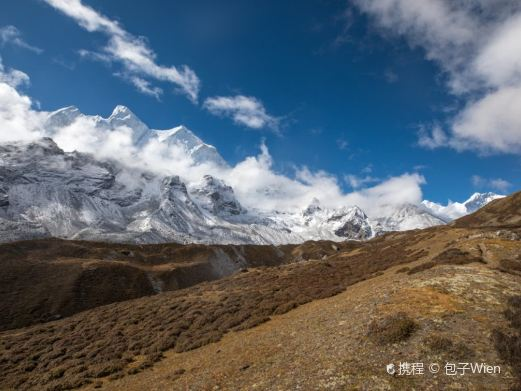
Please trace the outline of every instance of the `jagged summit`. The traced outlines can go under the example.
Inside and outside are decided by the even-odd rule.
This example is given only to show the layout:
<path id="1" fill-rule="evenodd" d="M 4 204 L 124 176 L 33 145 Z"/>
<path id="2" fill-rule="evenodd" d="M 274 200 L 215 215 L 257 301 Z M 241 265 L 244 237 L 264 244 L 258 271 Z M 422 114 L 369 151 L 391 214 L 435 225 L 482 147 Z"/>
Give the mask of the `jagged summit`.
<path id="1" fill-rule="evenodd" d="M 521 192 L 516 192 L 507 197 L 499 196 L 492 193 L 478 194 L 473 196 L 469 199 L 471 202 L 475 200 L 486 201 L 490 200 L 487 204 L 473 213 L 462 217 L 454 221 L 451 225 L 458 227 L 517 227 L 521 226 Z"/>
<path id="2" fill-rule="evenodd" d="M 75 119 L 82 115 L 82 114 L 78 108 L 74 106 L 69 106 L 49 113 L 46 121 L 45 122 L 45 129 L 51 137 L 57 129 L 70 125 Z"/>
<path id="3" fill-rule="evenodd" d="M 215 147 L 205 143 L 189 129 L 184 124 L 171 129 L 154 131 L 156 136 L 159 141 L 168 145 L 181 145 L 186 149 L 197 164 L 208 163 L 215 164 L 222 167 L 226 167 L 228 166 L 224 159 L 220 155 Z"/>
<path id="4" fill-rule="evenodd" d="M 164 130 L 151 129 L 127 107 L 122 105 L 117 105 L 109 117 L 94 116 L 84 115 L 76 106 L 70 106 L 48 113 L 44 126 L 47 134 L 52 137 L 62 128 L 71 125 L 78 119 L 89 120 L 99 129 L 109 132 L 124 128 L 131 129 L 132 141 L 136 148 L 142 148 L 150 142 L 155 140 L 168 145 L 178 145 L 185 149 L 188 155 L 193 159 L 196 164 L 206 163 L 210 164 L 214 164 L 221 167 L 227 167 L 227 164 L 214 146 L 205 143 L 189 129 L 183 125 L 177 126 L 173 128 Z"/>
<path id="5" fill-rule="evenodd" d="M 236 198 L 232 187 L 229 186 L 223 181 L 210 175 L 205 175 L 200 183 L 192 187 L 191 194 L 199 203 L 204 209 L 215 215 L 223 217 L 241 215 L 247 212 Z"/>
<path id="6" fill-rule="evenodd" d="M 473 212 L 479 209 L 485 205 L 496 199 L 506 197 L 503 195 L 499 195 L 491 192 L 481 193 L 475 192 L 469 199 L 463 203 L 469 213 Z"/>
<path id="7" fill-rule="evenodd" d="M 112 115 L 111 113 L 110 117 L 120 117 L 131 116 L 135 116 L 135 115 L 127 106 L 121 105 L 117 105 L 113 110 Z"/>
<path id="8" fill-rule="evenodd" d="M 305 216 L 310 216 L 319 211 L 322 210 L 321 205 L 320 207 L 320 202 L 318 198 L 314 197 L 308 206 L 308 207 L 305 208 L 302 213 Z"/>
<path id="9" fill-rule="evenodd" d="M 491 192 L 481 193 L 476 192 L 470 196 L 467 200 L 461 203 L 459 202 L 453 202 L 449 201 L 448 205 L 444 205 L 426 200 L 422 201 L 422 207 L 431 213 L 446 221 L 450 221 L 466 215 L 475 211 L 486 205 L 493 200 L 505 197 L 504 195 L 499 195 Z"/>

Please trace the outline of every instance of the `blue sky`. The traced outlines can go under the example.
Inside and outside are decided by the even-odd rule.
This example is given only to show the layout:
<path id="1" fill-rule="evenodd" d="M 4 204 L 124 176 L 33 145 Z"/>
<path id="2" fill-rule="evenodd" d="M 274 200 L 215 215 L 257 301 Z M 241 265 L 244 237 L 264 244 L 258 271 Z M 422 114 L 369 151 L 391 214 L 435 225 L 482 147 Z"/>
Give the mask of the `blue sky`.
<path id="1" fill-rule="evenodd" d="M 463 72 L 454 70 L 446 48 L 437 48 L 428 40 L 422 41 L 420 28 L 395 32 L 397 23 L 384 18 L 386 10 L 342 1 L 310 0 L 301 2 L 233 0 L 225 1 L 102 1 L 86 0 L 82 2 L 118 24 L 133 36 L 143 37 L 147 46 L 155 52 L 157 64 L 179 67 L 185 63 L 201 81 L 196 104 L 173 83 L 148 78 L 151 83 L 163 91 L 159 97 L 144 94 L 128 81 L 124 65 L 115 61 L 97 61 L 78 52 L 101 53 L 108 40 L 105 33 L 83 29 L 77 21 L 40 0 L 4 0 L 1 5 L 0 28 L 14 25 L 19 36 L 29 47 L 5 39 L 0 47 L 0 53 L 4 66 L 21 70 L 30 76 L 31 83 L 23 89 L 44 111 L 74 104 L 87 114 L 109 115 L 116 104 L 128 105 L 150 127 L 162 129 L 183 123 L 207 142 L 216 146 L 226 160 L 233 164 L 258 153 L 261 141 L 265 140 L 278 171 L 291 175 L 294 166 L 306 166 L 313 170 L 324 170 L 337 176 L 345 191 L 351 191 L 352 186 L 371 186 L 390 177 L 415 172 L 423 174 L 427 182 L 422 187 L 425 198 L 440 202 L 465 199 L 474 191 L 510 192 L 519 189 L 519 151 L 515 148 L 485 145 L 488 139 L 483 134 L 461 137 L 461 132 L 474 128 L 455 124 L 470 103 L 482 99 L 488 86 L 463 91 L 451 85 L 463 78 Z M 239 95 L 253 97 L 262 104 L 267 116 L 274 121 L 257 128 L 236 122 L 222 111 L 217 115 L 203 105 L 208 97 Z M 439 125 L 442 137 L 434 137 Z"/>

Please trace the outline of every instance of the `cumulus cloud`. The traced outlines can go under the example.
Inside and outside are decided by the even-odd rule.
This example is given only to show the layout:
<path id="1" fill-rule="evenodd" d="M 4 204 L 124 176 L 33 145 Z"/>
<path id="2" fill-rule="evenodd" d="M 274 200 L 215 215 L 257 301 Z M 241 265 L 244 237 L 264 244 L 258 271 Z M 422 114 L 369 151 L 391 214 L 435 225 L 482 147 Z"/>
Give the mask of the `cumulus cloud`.
<path id="1" fill-rule="evenodd" d="M 448 137 L 440 126 L 438 125 L 433 126 L 431 129 L 423 125 L 421 125 L 418 132 L 418 144 L 423 147 L 429 149 L 434 149 L 446 145 L 448 141 Z"/>
<path id="2" fill-rule="evenodd" d="M 521 117 L 520 113 L 521 101 L 521 85 L 514 87 L 506 86 L 489 93 L 482 98 L 469 104 L 454 120 L 452 129 L 453 135 L 452 143 L 455 148 L 462 149 L 475 148 L 487 153 L 494 152 L 521 153 Z"/>
<path id="3" fill-rule="evenodd" d="M 224 116 L 232 118 L 235 123 L 254 129 L 269 128 L 276 131 L 278 128 L 278 119 L 268 114 L 262 102 L 255 97 L 240 95 L 235 96 L 219 96 L 207 98 L 204 103 L 204 107 L 211 113 L 215 115 Z"/>
<path id="4" fill-rule="evenodd" d="M 247 207 L 264 209 L 291 210 L 301 209 L 309 205 L 314 198 L 320 200 L 321 204 L 327 207 L 338 208 L 344 206 L 360 206 L 369 216 L 375 216 L 388 206 L 406 203 L 418 204 L 422 199 L 422 193 L 421 186 L 424 182 L 424 178 L 417 174 L 406 174 L 383 181 L 375 186 L 367 187 L 351 193 L 345 193 L 339 184 L 336 176 L 321 170 L 314 172 L 305 167 L 297 168 L 293 177 L 281 174 L 273 170 L 272 159 L 266 146 L 262 144 L 260 156 L 247 158 L 228 171 L 217 173 L 234 188 L 240 201 Z"/>
<path id="5" fill-rule="evenodd" d="M 485 178 L 481 176 L 477 175 L 473 175 L 471 178 L 472 185 L 476 188 L 481 189 L 490 189 L 498 191 L 506 194 L 511 187 L 513 185 L 508 181 L 504 179 L 500 178 Z"/>
<path id="6" fill-rule="evenodd" d="M 379 215 L 389 206 L 394 205 L 398 205 L 406 203 L 413 204 L 419 204 L 422 199 L 422 194 L 421 185 L 425 184 L 425 178 L 421 175 L 417 173 L 409 174 L 407 173 L 397 177 L 392 177 L 374 186 L 363 189 L 346 195 L 344 203 L 348 204 L 360 206 L 370 217 Z"/>
<path id="7" fill-rule="evenodd" d="M 8 69 L 4 67 L 0 58 L 0 142 L 23 140 L 29 140 L 38 136 L 42 119 L 42 114 L 34 111 L 32 108 L 32 102 L 30 98 L 17 91 L 16 87 L 29 82 L 29 77 L 24 73 L 18 70 Z"/>
<path id="8" fill-rule="evenodd" d="M 116 62 L 122 65 L 124 74 L 128 75 L 127 79 L 141 92 L 155 96 L 159 94 L 161 90 L 156 87 L 151 87 L 149 79 L 173 84 L 191 100 L 196 103 L 200 87 L 200 81 L 194 71 L 185 65 L 180 67 L 159 65 L 156 61 L 156 55 L 144 38 L 135 36 L 124 30 L 120 24 L 101 14 L 92 8 L 84 4 L 79 0 L 44 0 L 49 5 L 75 20 L 81 27 L 90 32 L 99 32 L 104 34 L 108 37 L 108 41 L 101 53 L 83 51 L 79 53 L 98 60 L 102 59 L 107 62 Z"/>
<path id="9" fill-rule="evenodd" d="M 370 175 L 360 176 L 359 176 L 352 174 L 347 174 L 344 178 L 351 188 L 356 189 L 360 188 L 372 183 L 378 182 L 381 181 L 377 178 Z"/>
<path id="10" fill-rule="evenodd" d="M 24 85 L 28 85 L 30 81 L 29 76 L 25 73 L 19 70 L 13 69 L 6 69 L 3 64 L 1 56 L 0 58 L 0 82 L 8 85 L 14 88 Z"/>
<path id="11" fill-rule="evenodd" d="M 383 33 L 405 37 L 412 46 L 423 47 L 428 59 L 436 62 L 444 72 L 450 91 L 467 101 L 462 110 L 450 119 L 445 130 L 438 126 L 420 129 L 419 144 L 428 148 L 447 146 L 460 150 L 472 149 L 484 153 L 521 153 L 521 121 L 515 110 L 521 106 L 521 2 L 510 0 L 498 0 L 493 2 L 482 0 L 414 0 L 355 0 L 355 4 L 364 12 L 368 14 Z"/>
<path id="12" fill-rule="evenodd" d="M 152 96 L 158 100 L 160 100 L 160 96 L 162 95 L 163 91 L 160 87 L 154 86 L 147 80 L 135 75 L 131 75 L 125 74 L 117 73 L 114 75 L 119 76 L 128 81 L 135 86 L 137 90 L 146 95 Z"/>
<path id="13" fill-rule="evenodd" d="M 2 47 L 9 44 L 23 48 L 29 50 L 38 54 L 42 54 L 43 50 L 28 43 L 23 39 L 20 31 L 14 26 L 10 25 L 0 28 L 0 43 Z"/>

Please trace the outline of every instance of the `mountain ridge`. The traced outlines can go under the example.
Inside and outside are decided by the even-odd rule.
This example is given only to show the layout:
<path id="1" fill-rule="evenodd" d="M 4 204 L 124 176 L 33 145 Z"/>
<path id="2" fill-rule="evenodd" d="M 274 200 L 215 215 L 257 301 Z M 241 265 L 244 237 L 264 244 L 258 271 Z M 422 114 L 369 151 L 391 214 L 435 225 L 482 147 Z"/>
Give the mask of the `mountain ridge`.
<path id="1" fill-rule="evenodd" d="M 404 204 L 391 206 L 381 215 L 368 217 L 367 213 L 354 204 L 336 208 L 325 208 L 318 199 L 312 200 L 308 207 L 295 211 L 261 210 L 243 207 L 233 188 L 221 179 L 208 174 L 202 175 L 200 181 L 188 183 L 177 175 L 165 175 L 134 168 L 130 170 L 120 162 L 108 159 L 99 159 L 84 152 L 65 152 L 52 138 L 61 138 L 61 131 L 79 121 L 89 121 L 101 132 L 129 131 L 135 148 L 146 148 L 150 143 L 181 148 L 194 162 L 222 167 L 229 167 L 215 147 L 205 143 L 184 125 L 165 130 L 150 129 L 127 107 L 118 105 L 108 118 L 84 115 L 76 107 L 71 106 L 48 113 L 45 125 L 48 137 L 33 141 L 0 144 L 0 158 L 4 164 L 0 169 L 0 242 L 45 237 L 139 243 L 177 242 L 255 244 L 301 243 L 307 240 L 365 240 L 389 231 L 423 228 L 446 223 L 500 196 L 488 193 L 482 194 L 476 193 L 462 204 L 453 203 L 457 212 L 446 213 L 447 207 L 424 200 L 420 205 Z"/>

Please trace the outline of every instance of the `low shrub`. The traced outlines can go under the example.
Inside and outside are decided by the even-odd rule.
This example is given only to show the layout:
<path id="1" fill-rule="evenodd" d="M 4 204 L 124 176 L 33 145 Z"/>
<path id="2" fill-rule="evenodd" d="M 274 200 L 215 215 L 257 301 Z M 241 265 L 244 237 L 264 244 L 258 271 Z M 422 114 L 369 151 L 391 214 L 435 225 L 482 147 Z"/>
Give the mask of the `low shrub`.
<path id="1" fill-rule="evenodd" d="M 418 323 L 413 320 L 406 314 L 402 312 L 399 312 L 371 322 L 369 326 L 368 336 L 374 341 L 379 344 L 391 344 L 401 342 L 407 340 L 419 327 Z"/>

